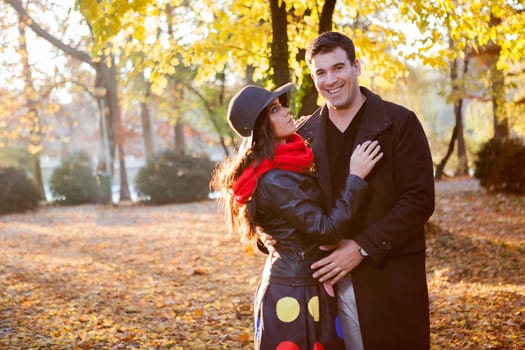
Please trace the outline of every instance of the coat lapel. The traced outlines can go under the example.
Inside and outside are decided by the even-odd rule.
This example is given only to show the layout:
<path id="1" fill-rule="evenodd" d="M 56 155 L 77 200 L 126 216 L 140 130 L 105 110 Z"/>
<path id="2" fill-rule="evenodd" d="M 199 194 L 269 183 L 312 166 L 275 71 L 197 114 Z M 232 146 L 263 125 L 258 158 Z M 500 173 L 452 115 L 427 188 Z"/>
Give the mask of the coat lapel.
<path id="1" fill-rule="evenodd" d="M 319 115 L 315 118 L 314 135 L 312 142 L 312 148 L 315 155 L 316 171 L 319 183 L 325 196 L 325 206 L 330 207 L 333 197 L 329 162 L 328 161 L 328 155 L 326 137 L 327 133 L 326 131 L 328 114 L 325 105 L 319 110 Z"/>
<path id="2" fill-rule="evenodd" d="M 331 207 L 334 196 L 332 189 L 330 170 L 328 159 L 327 142 L 326 138 L 327 134 L 326 130 L 327 126 L 328 110 L 325 104 L 304 121 L 300 124 L 298 132 L 310 143 L 315 156 L 316 174 L 320 185 L 325 197 L 325 204 L 327 208 Z M 389 127 L 392 123 L 384 108 L 384 104 L 380 97 L 362 86 L 361 91 L 367 98 L 364 114 L 353 147 L 365 141 L 374 139 L 382 132 Z"/>
<path id="3" fill-rule="evenodd" d="M 306 140 L 310 143 L 315 156 L 315 174 L 324 195 L 325 205 L 329 208 L 332 198 L 332 189 L 330 171 L 328 160 L 326 140 L 326 126 L 327 110 L 325 106 L 317 110 L 310 116 L 299 122 L 298 129 L 298 133 Z"/>
<path id="4" fill-rule="evenodd" d="M 381 98 L 364 87 L 361 87 L 361 92 L 366 96 L 367 100 L 362 121 L 355 140 L 354 147 L 363 142 L 369 140 L 373 140 L 378 135 L 389 127 L 392 123 L 385 110 L 383 102 Z"/>

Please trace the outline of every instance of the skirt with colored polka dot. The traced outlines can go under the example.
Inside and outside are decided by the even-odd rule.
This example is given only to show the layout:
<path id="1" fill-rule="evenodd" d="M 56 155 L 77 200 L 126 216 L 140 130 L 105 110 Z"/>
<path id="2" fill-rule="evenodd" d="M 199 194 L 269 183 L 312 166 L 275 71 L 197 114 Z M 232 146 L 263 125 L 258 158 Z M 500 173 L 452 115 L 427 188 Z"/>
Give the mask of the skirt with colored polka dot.
<path id="1" fill-rule="evenodd" d="M 335 297 L 328 294 L 321 284 L 302 286 L 293 286 L 281 285 L 273 283 L 263 282 L 259 287 L 256 294 L 254 313 L 255 319 L 255 350 L 344 350 L 344 345 L 340 322 L 337 312 L 337 302 Z"/>

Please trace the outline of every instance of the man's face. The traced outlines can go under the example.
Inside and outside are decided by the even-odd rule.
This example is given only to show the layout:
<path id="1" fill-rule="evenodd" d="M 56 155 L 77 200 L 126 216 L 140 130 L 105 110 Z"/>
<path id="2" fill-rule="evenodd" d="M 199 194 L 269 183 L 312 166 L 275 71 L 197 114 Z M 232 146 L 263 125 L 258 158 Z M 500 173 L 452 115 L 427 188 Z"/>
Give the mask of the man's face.
<path id="1" fill-rule="evenodd" d="M 350 62 L 345 51 L 339 47 L 328 53 L 319 53 L 312 58 L 311 65 L 311 75 L 319 93 L 326 101 L 329 108 L 340 110 L 350 108 L 356 99 L 356 96 L 360 93 L 357 79 L 361 72 L 359 61 Z"/>

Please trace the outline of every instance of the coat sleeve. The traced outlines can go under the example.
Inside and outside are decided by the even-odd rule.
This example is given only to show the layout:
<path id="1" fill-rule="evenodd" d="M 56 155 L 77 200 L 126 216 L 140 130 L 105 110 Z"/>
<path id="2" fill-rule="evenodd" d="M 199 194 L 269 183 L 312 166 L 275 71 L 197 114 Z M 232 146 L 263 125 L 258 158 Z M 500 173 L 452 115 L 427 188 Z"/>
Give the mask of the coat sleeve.
<path id="1" fill-rule="evenodd" d="M 410 112 L 409 117 L 404 119 L 394 130 L 395 134 L 393 142 L 394 148 L 392 152 L 393 178 L 395 185 L 396 201 L 390 210 L 380 219 L 353 238 L 369 255 L 373 263 L 379 263 L 386 255 L 404 250 L 404 244 L 417 235 L 423 235 L 423 226 L 434 211 L 434 190 L 433 167 L 429 146 L 422 127 L 414 113 Z"/>
<path id="2" fill-rule="evenodd" d="M 332 209 L 328 213 L 316 202 L 317 198 L 312 198 L 311 194 L 304 190 L 302 186 L 312 186 L 312 182 L 299 181 L 295 174 L 285 171 L 274 171 L 262 178 L 258 185 L 257 194 L 257 207 L 263 207 L 274 216 L 282 218 L 287 224 L 292 226 L 299 232 L 308 236 L 312 239 L 324 244 L 332 244 L 338 242 L 343 236 L 359 204 L 364 199 L 367 183 L 358 176 L 350 175 L 347 180 L 344 188 Z"/>

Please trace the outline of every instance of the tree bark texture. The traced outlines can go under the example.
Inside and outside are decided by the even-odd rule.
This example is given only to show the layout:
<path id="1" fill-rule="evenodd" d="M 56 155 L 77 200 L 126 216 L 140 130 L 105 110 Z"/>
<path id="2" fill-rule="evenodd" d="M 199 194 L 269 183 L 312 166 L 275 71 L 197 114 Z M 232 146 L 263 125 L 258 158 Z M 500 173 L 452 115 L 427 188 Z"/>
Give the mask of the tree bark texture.
<path id="1" fill-rule="evenodd" d="M 291 81 L 290 71 L 288 62 L 289 62 L 288 40 L 287 29 L 287 15 L 285 2 L 281 0 L 270 0 L 270 6 L 271 14 L 273 39 L 271 45 L 271 50 L 270 63 L 273 70 L 273 81 L 276 86 L 280 86 Z"/>
<path id="2" fill-rule="evenodd" d="M 435 179 L 438 180 L 442 179 L 444 173 L 444 169 L 448 160 L 453 152 L 457 135 L 457 128 L 458 127 L 454 126 L 451 136 L 446 154 L 437 166 L 436 168 L 435 175 Z"/>
<path id="3" fill-rule="evenodd" d="M 42 198 L 45 199 L 45 193 L 40 158 L 42 143 L 42 137 L 40 116 L 37 107 L 36 93 L 33 82 L 30 64 L 29 63 L 29 54 L 27 50 L 26 24 L 24 21 L 23 15 L 19 14 L 18 19 L 19 41 L 22 60 L 25 89 L 25 99 L 27 110 L 27 117 L 30 136 L 29 137 L 29 152 L 34 160 L 33 164 L 34 168 L 33 176 Z"/>
<path id="4" fill-rule="evenodd" d="M 298 105 L 300 106 L 298 114 L 300 116 L 308 115 L 314 112 L 314 111 L 318 106 L 317 102 L 318 94 L 309 71 L 308 71 L 303 74 L 302 80 L 304 85 L 301 88 L 301 97 L 300 95 Z M 336 0 L 326 0 L 323 5 L 319 23 L 318 33 L 320 34 L 332 30 L 333 26 L 333 16 L 335 9 Z M 298 59 L 306 60 L 305 59 L 306 48 L 300 51 Z"/>

